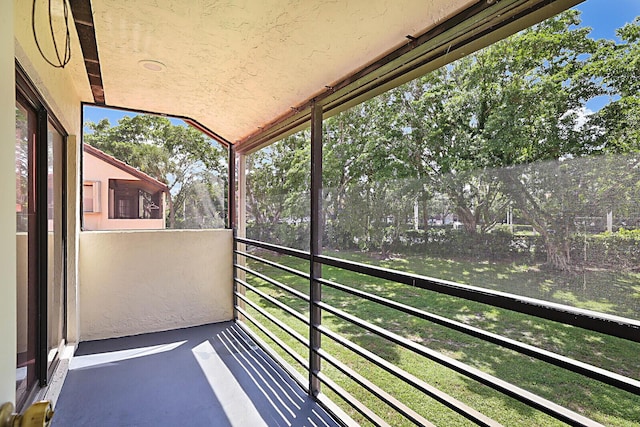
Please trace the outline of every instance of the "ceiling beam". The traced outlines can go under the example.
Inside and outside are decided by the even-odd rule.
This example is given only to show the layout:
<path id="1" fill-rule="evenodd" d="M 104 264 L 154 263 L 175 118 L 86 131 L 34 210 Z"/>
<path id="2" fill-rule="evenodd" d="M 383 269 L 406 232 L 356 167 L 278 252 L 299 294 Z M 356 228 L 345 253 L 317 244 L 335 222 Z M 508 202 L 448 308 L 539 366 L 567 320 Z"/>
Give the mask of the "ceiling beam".
<path id="1" fill-rule="evenodd" d="M 87 75 L 95 103 L 99 105 L 105 105 L 105 97 L 98 51 L 93 18 L 93 14 L 90 0 L 70 0 L 70 5 L 83 55 Z"/>

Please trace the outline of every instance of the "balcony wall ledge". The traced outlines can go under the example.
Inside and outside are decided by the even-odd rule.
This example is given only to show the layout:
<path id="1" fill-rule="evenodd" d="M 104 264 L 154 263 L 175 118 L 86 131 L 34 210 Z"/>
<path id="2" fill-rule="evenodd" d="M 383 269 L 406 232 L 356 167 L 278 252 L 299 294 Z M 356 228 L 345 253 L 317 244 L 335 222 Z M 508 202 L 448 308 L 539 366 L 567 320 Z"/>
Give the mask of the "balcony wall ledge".
<path id="1" fill-rule="evenodd" d="M 231 320 L 233 316 L 232 275 L 233 238 L 231 230 L 214 229 L 210 230 L 143 230 L 87 231 L 80 233 L 79 282 L 80 341 L 112 338 L 188 327 Z"/>

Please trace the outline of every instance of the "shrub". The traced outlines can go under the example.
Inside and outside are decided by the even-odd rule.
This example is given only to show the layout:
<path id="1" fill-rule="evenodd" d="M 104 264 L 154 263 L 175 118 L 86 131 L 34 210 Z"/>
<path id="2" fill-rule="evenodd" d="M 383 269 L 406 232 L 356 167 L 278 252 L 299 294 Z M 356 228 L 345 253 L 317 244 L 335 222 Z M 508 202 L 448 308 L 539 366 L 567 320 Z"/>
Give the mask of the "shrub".
<path id="1" fill-rule="evenodd" d="M 592 235 L 581 235 L 577 234 L 573 236 L 571 244 L 571 255 L 573 262 L 592 268 L 623 269 L 636 269 L 640 267 L 640 230 L 626 230 L 622 228 L 618 231 L 613 233 L 608 232 Z"/>
<path id="2" fill-rule="evenodd" d="M 514 235 L 505 230 L 494 230 L 490 233 L 480 234 L 469 234 L 465 230 L 440 227 L 432 227 L 426 230 L 409 230 L 401 234 L 399 239 L 394 243 L 393 248 L 394 252 L 424 254 L 436 257 L 457 257 L 481 260 L 492 260 L 513 259 L 532 260 L 543 247 L 540 237 L 536 236 L 522 236 Z"/>

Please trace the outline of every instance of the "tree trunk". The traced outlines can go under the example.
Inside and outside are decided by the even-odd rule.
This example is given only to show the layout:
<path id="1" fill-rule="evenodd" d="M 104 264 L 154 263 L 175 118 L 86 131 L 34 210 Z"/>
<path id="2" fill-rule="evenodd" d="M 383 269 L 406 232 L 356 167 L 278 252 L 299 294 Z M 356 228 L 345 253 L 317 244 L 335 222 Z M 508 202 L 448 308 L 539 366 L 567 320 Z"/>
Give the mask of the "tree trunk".
<path id="1" fill-rule="evenodd" d="M 423 218 L 423 229 L 426 231 L 429 227 L 429 199 L 425 196 L 422 201 L 423 201 L 423 210 L 422 214 Z"/>
<path id="2" fill-rule="evenodd" d="M 175 226 L 175 210 L 174 206 L 173 199 L 170 193 L 167 193 L 169 209 L 169 228 L 174 230 Z"/>
<path id="3" fill-rule="evenodd" d="M 463 224 L 467 233 L 472 234 L 477 234 L 477 219 L 473 212 L 469 209 L 465 207 L 458 206 L 455 210 L 457 214 L 459 219 Z"/>
<path id="4" fill-rule="evenodd" d="M 522 215 L 543 238 L 545 246 L 547 258 L 546 264 L 550 267 L 557 270 L 564 271 L 571 269 L 570 245 L 570 241 L 569 237 L 571 232 L 566 221 L 561 225 L 553 220 L 553 216 L 545 212 L 521 182 L 510 174 L 505 174 L 503 178 L 509 192 L 512 200 L 516 201 L 516 205 L 519 211 Z"/>
<path id="5" fill-rule="evenodd" d="M 557 239 L 551 234 L 547 233 L 544 237 L 547 256 L 547 264 L 554 269 L 562 271 L 566 271 L 570 269 L 571 262 L 569 249 L 565 239 Z"/>

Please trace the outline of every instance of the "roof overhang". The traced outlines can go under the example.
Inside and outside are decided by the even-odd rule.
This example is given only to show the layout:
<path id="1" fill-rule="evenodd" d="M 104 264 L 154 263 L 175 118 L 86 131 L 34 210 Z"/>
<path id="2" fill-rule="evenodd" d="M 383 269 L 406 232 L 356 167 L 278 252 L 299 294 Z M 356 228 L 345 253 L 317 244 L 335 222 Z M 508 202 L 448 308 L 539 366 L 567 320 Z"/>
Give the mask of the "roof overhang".
<path id="1" fill-rule="evenodd" d="M 94 98 L 85 100 L 98 104 L 187 118 L 190 123 L 224 143 L 233 143 L 239 152 L 250 152 L 308 125 L 312 103 L 320 104 L 326 117 L 461 57 L 577 4 L 581 0 L 379 0 L 336 2 L 331 0 L 242 2 L 151 0 L 124 2 L 116 0 L 72 0 L 71 4 Z"/>
<path id="2" fill-rule="evenodd" d="M 84 153 L 92 156 L 102 161 L 131 175 L 147 185 L 149 187 L 156 191 L 160 191 L 169 194 L 169 188 L 165 183 L 161 182 L 147 174 L 104 152 L 94 147 L 87 144 L 83 144 L 83 149 Z"/>

